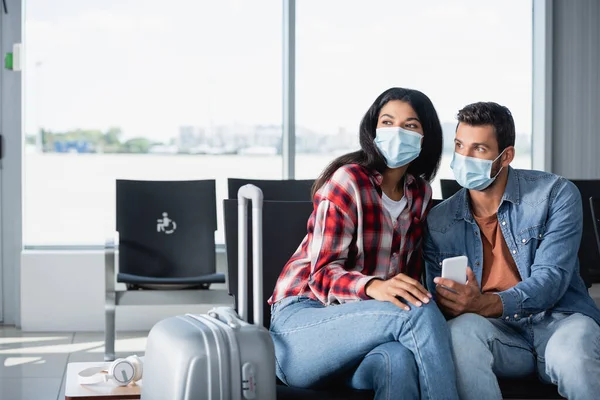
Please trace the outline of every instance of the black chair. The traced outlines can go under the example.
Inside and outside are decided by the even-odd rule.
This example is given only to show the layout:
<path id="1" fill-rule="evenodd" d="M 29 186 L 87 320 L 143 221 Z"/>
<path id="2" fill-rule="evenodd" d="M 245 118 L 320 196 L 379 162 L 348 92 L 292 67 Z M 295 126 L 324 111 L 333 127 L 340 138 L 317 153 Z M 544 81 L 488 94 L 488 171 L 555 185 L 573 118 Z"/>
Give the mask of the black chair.
<path id="1" fill-rule="evenodd" d="M 594 227 L 596 240 L 597 244 L 598 253 L 600 256 L 600 197 L 595 198 L 590 196 L 589 201 L 593 225 Z"/>
<path id="2" fill-rule="evenodd" d="M 313 209 L 313 204 L 309 201 L 267 201 L 263 205 L 263 304 L 264 326 L 269 329 L 270 323 L 270 306 L 266 303 L 273 291 L 279 275 L 285 264 L 298 247 L 306 234 L 306 230 L 308 219 Z M 238 208 L 237 200 L 225 199 L 224 203 L 225 225 L 225 235 L 228 264 L 228 282 L 230 295 L 237 296 L 238 224 Z M 288 387 L 280 383 L 277 390 L 279 400 L 305 399 L 336 400 L 348 399 L 353 400 L 373 400 L 373 393 L 369 391 L 362 391 L 345 389 L 325 390 L 311 390 Z M 252 321 L 252 261 L 251 246 L 248 246 L 248 268 L 249 272 L 247 293 L 249 294 L 248 317 Z M 251 213 L 248 217 L 248 237 L 251 244 Z"/>
<path id="3" fill-rule="evenodd" d="M 583 226 L 582 237 L 578 255 L 581 268 L 581 275 L 589 289 L 593 283 L 600 283 L 600 253 L 596 250 L 595 229 L 593 221 L 592 210 L 591 204 L 589 200 L 591 196 L 596 199 L 600 198 L 600 180 L 571 180 L 577 187 L 581 195 L 582 200 L 583 220 Z"/>
<path id="4" fill-rule="evenodd" d="M 224 274 L 216 273 L 215 238 L 216 222 L 216 197 L 214 180 L 196 181 L 150 181 L 116 180 L 116 230 L 118 234 L 118 250 L 113 238 L 107 242 L 105 255 L 106 303 L 105 359 L 114 360 L 115 321 L 116 307 L 122 305 L 192 304 L 218 302 L 231 304 L 225 291 L 221 291 L 222 302 L 218 300 L 217 291 L 190 289 L 208 289 L 212 283 L 226 283 Z M 125 284 L 127 291 L 117 291 L 115 286 L 115 268 L 117 264 L 119 268 L 116 281 Z"/>
<path id="5" fill-rule="evenodd" d="M 536 376 L 516 379 L 510 378 L 499 379 L 500 388 L 502 393 L 503 399 L 564 399 L 558 392 L 557 386 L 552 384 L 543 384 Z"/>
<path id="6" fill-rule="evenodd" d="M 250 179 L 228 178 L 228 199 L 237 199 L 237 194 L 240 188 L 247 184 L 251 184 L 260 188 L 263 192 L 263 196 L 265 200 L 284 201 L 312 201 L 311 191 L 314 180 L 264 180 Z"/>
<path id="7" fill-rule="evenodd" d="M 445 200 L 439 199 L 433 199 L 431 200 L 432 204 L 431 208 L 432 208 L 442 203 Z"/>
<path id="8" fill-rule="evenodd" d="M 442 198 L 445 200 L 449 198 L 463 188 L 458 184 L 458 182 L 457 181 L 448 179 L 440 179 L 440 183 L 442 195 Z"/>
<path id="9" fill-rule="evenodd" d="M 313 209 L 313 204 L 309 201 L 273 201 L 265 200 L 263 204 L 263 304 L 264 325 L 268 329 L 270 325 L 270 306 L 266 303 L 275 288 L 275 284 L 284 265 L 300 244 L 306 233 L 308 219 Z M 238 201 L 227 198 L 224 202 L 225 237 L 228 271 L 228 286 L 229 294 L 236 298 L 238 290 Z M 249 239 L 248 252 L 248 285 L 247 289 L 249 294 L 248 307 L 249 320 L 252 320 L 253 300 L 251 295 L 253 290 L 252 257 L 252 215 L 248 212 L 248 229 L 247 234 Z"/>

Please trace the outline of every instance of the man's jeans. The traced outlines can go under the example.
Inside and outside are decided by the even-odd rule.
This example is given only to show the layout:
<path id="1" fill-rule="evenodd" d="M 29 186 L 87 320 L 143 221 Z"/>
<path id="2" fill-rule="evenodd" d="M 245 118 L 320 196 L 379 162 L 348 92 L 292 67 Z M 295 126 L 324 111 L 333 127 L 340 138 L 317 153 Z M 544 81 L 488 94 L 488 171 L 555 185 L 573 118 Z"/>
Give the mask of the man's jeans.
<path id="1" fill-rule="evenodd" d="M 592 319 L 581 314 L 552 313 L 548 311 L 531 316 L 515 322 L 506 322 L 500 319 L 485 318 L 475 314 L 465 314 L 449 321 L 458 381 L 459 394 L 461 399 L 493 400 L 502 398 L 496 377 L 520 377 L 537 374 L 543 382 L 557 384 L 560 395 L 571 400 L 583 399 L 590 400 L 600 398 L 600 326 Z"/>
<path id="2" fill-rule="evenodd" d="M 271 335 L 275 344 L 277 376 L 286 384 L 297 387 L 317 387 L 343 379 L 351 388 L 375 390 L 377 400 L 397 398 L 418 399 L 457 399 L 455 372 L 450 345 L 450 336 L 446 321 L 433 301 L 420 307 L 411 306 L 411 311 L 404 311 L 391 303 L 369 300 L 324 307 L 320 302 L 304 297 L 289 297 L 272 306 Z"/>

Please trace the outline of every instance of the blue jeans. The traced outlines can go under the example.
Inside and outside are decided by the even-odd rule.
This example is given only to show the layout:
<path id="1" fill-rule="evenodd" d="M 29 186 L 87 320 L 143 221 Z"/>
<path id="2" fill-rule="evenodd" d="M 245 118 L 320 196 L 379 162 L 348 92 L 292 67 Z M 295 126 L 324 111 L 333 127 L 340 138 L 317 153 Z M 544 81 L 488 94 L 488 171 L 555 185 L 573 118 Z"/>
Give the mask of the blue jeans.
<path id="1" fill-rule="evenodd" d="M 573 314 L 543 312 L 515 322 L 505 322 L 499 319 L 488 319 L 475 314 L 465 314 L 449 321 L 457 374 L 459 395 L 461 399 L 502 399 L 501 394 L 496 377 L 521 377 L 537 374 L 543 382 L 557 384 L 559 393 L 570 400 L 587 399 L 597 399 L 600 394 L 600 326 L 592 319 L 579 313 Z"/>
<path id="2" fill-rule="evenodd" d="M 377 400 L 396 398 L 419 399 L 457 399 L 456 380 L 448 327 L 446 321 L 433 301 L 419 308 L 412 306 L 410 311 L 404 311 L 391 303 L 371 300 L 327 306 L 306 297 L 289 297 L 272 306 L 271 334 L 275 347 L 277 377 L 290 386 L 309 388 L 322 386 L 342 380 L 353 389 L 375 390 Z"/>

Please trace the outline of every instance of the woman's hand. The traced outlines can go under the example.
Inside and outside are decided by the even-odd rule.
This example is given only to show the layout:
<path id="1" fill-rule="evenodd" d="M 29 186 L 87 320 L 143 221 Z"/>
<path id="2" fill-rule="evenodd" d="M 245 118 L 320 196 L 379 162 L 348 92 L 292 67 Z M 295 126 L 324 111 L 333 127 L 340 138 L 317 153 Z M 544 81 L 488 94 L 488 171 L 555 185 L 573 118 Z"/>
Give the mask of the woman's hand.
<path id="1" fill-rule="evenodd" d="M 375 279 L 368 282 L 365 291 L 368 296 L 379 301 L 388 301 L 407 311 L 411 308 L 402 302 L 396 297 L 400 297 L 418 307 L 422 307 L 422 303 L 429 303 L 431 295 L 417 280 L 413 279 L 402 273 L 401 273 L 387 280 Z"/>

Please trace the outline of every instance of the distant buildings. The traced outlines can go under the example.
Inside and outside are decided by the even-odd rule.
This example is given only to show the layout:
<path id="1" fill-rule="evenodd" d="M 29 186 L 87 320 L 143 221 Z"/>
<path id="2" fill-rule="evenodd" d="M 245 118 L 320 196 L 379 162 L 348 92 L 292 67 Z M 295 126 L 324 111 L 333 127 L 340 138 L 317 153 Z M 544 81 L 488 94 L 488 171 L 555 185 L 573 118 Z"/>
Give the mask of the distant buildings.
<path id="1" fill-rule="evenodd" d="M 249 154 L 272 155 L 281 154 L 282 142 L 282 129 L 280 125 L 260 125 L 252 126 L 238 124 L 234 125 L 223 125 L 212 127 L 210 131 L 203 127 L 187 126 L 180 126 L 176 142 L 178 153 L 199 154 Z M 296 153 L 334 153 L 358 148 L 358 136 L 355 132 L 350 134 L 341 128 L 336 134 L 321 134 L 298 125 L 296 131 Z"/>
<path id="2" fill-rule="evenodd" d="M 183 152 L 188 152 L 198 146 L 204 141 L 205 137 L 205 133 L 204 129 L 198 127 L 190 126 L 181 126 L 179 129 L 179 134 L 176 141 L 176 145 L 179 150 Z"/>
<path id="3" fill-rule="evenodd" d="M 282 125 L 254 125 L 232 124 L 203 127 L 188 125 L 180 126 L 176 138 L 165 137 L 161 144 L 144 137 L 130 139 L 121 143 L 121 131 L 117 127 L 106 133 L 95 130 L 78 130 L 57 133 L 45 132 L 44 152 L 69 153 L 129 153 L 213 155 L 238 154 L 249 155 L 280 155 L 282 151 Z M 339 128 L 337 132 L 319 132 L 300 126 L 296 126 L 295 151 L 299 154 L 324 154 L 335 155 L 347 153 L 359 148 L 358 132 Z M 447 122 L 442 124 L 445 153 L 453 152 L 456 123 Z M 531 151 L 531 136 L 526 134 L 517 134 L 515 146 L 520 154 L 525 154 Z M 35 137 L 28 137 L 28 142 L 35 143 Z"/>

